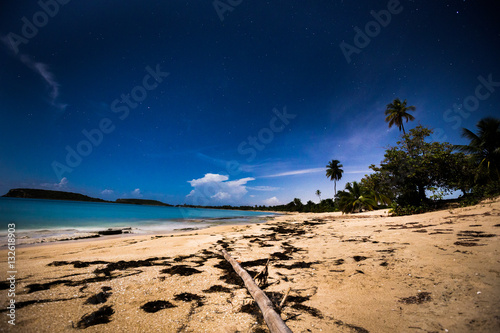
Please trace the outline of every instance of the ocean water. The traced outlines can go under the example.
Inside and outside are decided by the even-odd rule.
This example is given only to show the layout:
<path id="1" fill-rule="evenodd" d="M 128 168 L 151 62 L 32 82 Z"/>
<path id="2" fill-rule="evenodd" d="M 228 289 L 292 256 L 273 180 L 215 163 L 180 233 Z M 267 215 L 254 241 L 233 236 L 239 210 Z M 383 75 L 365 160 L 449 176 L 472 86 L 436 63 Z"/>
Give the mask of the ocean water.
<path id="1" fill-rule="evenodd" d="M 22 243 L 30 243 L 29 239 L 38 241 L 42 238 L 48 240 L 55 240 L 74 237 L 75 238 L 111 228 L 131 228 L 132 233 L 144 233 L 167 232 L 188 228 L 204 228 L 215 225 L 261 222 L 265 216 L 274 215 L 269 213 L 245 211 L 170 207 L 123 204 L 52 200 L 13 198 L 0 197 L 0 239 L 0 245 L 4 245 L 3 238 L 6 238 L 8 223 L 14 223 L 18 240 Z"/>

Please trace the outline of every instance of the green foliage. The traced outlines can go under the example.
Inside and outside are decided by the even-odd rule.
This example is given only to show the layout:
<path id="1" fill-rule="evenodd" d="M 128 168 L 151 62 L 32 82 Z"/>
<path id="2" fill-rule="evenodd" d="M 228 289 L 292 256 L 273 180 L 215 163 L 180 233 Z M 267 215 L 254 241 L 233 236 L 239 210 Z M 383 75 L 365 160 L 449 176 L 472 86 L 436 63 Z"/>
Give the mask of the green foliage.
<path id="1" fill-rule="evenodd" d="M 475 182 L 481 184 L 485 184 L 491 181 L 496 181 L 500 180 L 500 119 L 488 117 L 480 120 L 477 124 L 477 134 L 467 129 L 463 128 L 462 136 L 470 140 L 469 145 L 458 145 L 457 148 L 466 153 L 468 153 L 471 158 L 472 162 L 475 167 Z"/>
<path id="2" fill-rule="evenodd" d="M 474 180 L 475 168 L 474 163 L 472 158 L 462 153 L 456 153 L 451 155 L 448 165 L 449 169 L 447 183 L 449 188 L 454 190 L 458 190 L 462 191 L 464 195 L 468 194 L 474 186 Z"/>
<path id="3" fill-rule="evenodd" d="M 386 173 L 376 172 L 366 176 L 360 180 L 360 184 L 366 191 L 373 192 L 376 200 L 380 203 L 389 204 L 395 199 L 394 190 L 391 184 L 391 179 L 387 177 L 389 175 Z M 378 168 L 373 164 L 368 167 L 377 172 Z"/>
<path id="4" fill-rule="evenodd" d="M 331 212 L 338 211 L 333 200 L 329 199 L 322 200 L 319 204 L 317 204 L 309 200 L 306 204 L 302 204 L 301 199 L 296 198 L 289 203 L 285 205 L 281 205 L 269 207 L 262 206 L 257 209 L 261 210 L 265 210 L 299 212 L 317 212 L 315 213 L 324 212 Z"/>
<path id="5" fill-rule="evenodd" d="M 387 105 L 385 113 L 386 116 L 385 121 L 389 123 L 389 129 L 394 125 L 398 126 L 399 130 L 406 134 L 403 123 L 404 118 L 407 123 L 410 119 L 412 121 L 416 118 L 407 112 L 409 111 L 415 111 L 415 106 L 407 106 L 406 98 L 402 103 L 399 98 L 395 98 L 393 102 Z"/>
<path id="6" fill-rule="evenodd" d="M 492 181 L 488 183 L 484 184 L 478 184 L 474 187 L 472 192 L 475 197 L 482 198 L 492 198 L 497 196 L 500 195 L 500 180 L 496 181 Z"/>
<path id="7" fill-rule="evenodd" d="M 341 179 L 342 177 L 343 171 L 341 168 L 344 166 L 337 160 L 333 160 L 329 162 L 329 164 L 325 167 L 327 168 L 326 173 L 326 177 L 333 181 L 334 181 L 334 193 L 336 196 L 336 181 Z"/>
<path id="8" fill-rule="evenodd" d="M 476 196 L 468 196 L 466 197 L 461 199 L 459 205 L 461 207 L 466 207 L 475 205 L 479 203 L 480 202 L 480 198 Z"/>
<path id="9" fill-rule="evenodd" d="M 394 216 L 401 216 L 408 215 L 419 214 L 427 212 L 431 210 L 431 208 L 425 204 L 415 206 L 411 205 L 402 206 L 394 202 L 391 206 L 389 213 Z"/>
<path id="10" fill-rule="evenodd" d="M 318 197 L 321 203 L 321 191 L 318 189 L 315 193 Z"/>
<path id="11" fill-rule="evenodd" d="M 347 183 L 344 191 L 339 191 L 338 195 L 339 207 L 343 213 L 347 213 L 360 212 L 364 210 L 373 210 L 378 208 L 374 193 L 368 191 L 362 187 L 356 182 L 351 183 Z"/>
<path id="12" fill-rule="evenodd" d="M 397 142 L 397 146 L 387 149 L 380 167 L 371 167 L 377 173 L 365 182 L 369 183 L 375 179 L 382 188 L 384 193 L 391 192 L 401 206 L 416 206 L 427 202 L 426 191 L 432 188 L 439 191 L 448 191 L 456 189 L 458 181 L 454 172 L 462 163 L 463 155 L 456 155 L 452 153 L 454 148 L 450 143 L 428 142 L 426 140 L 433 131 L 422 126 L 418 126 L 402 136 L 402 140 Z"/>

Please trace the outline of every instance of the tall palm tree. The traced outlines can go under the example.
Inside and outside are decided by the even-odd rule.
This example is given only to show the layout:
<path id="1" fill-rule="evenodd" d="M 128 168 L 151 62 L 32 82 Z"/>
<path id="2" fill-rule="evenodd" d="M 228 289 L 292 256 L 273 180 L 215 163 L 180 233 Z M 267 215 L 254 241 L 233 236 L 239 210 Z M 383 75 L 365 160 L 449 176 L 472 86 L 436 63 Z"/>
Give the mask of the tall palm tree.
<path id="1" fill-rule="evenodd" d="M 329 162 L 329 163 L 326 167 L 326 177 L 333 181 L 334 181 L 334 192 L 336 196 L 336 181 L 341 179 L 342 177 L 343 171 L 341 168 L 344 166 L 337 160 L 333 160 Z"/>
<path id="2" fill-rule="evenodd" d="M 407 112 L 412 111 L 416 110 L 415 106 L 407 106 L 407 102 L 406 98 L 403 102 L 397 97 L 394 101 L 386 106 L 385 114 L 386 116 L 385 121 L 389 123 L 389 129 L 394 125 L 398 126 L 400 131 L 402 130 L 404 135 L 405 133 L 403 122 L 404 118 L 407 123 L 410 119 L 412 121 L 416 118 Z"/>
<path id="3" fill-rule="evenodd" d="M 319 201 L 321 202 L 321 191 L 319 189 L 314 193 L 319 197 Z"/>
<path id="4" fill-rule="evenodd" d="M 464 152 L 469 153 L 471 157 L 475 160 L 477 166 L 476 181 L 481 175 L 486 175 L 491 179 L 496 180 L 500 179 L 500 119 L 496 119 L 491 117 L 480 119 L 476 126 L 478 130 L 477 134 L 465 128 L 462 129 L 462 136 L 470 140 L 469 145 L 458 145 L 457 148 Z"/>
<path id="5" fill-rule="evenodd" d="M 373 193 L 365 190 L 355 181 L 352 183 L 347 183 L 344 191 L 339 191 L 339 206 L 343 213 L 348 213 L 359 212 L 364 209 L 369 210 L 373 210 L 378 208 L 376 199 L 374 197 Z"/>

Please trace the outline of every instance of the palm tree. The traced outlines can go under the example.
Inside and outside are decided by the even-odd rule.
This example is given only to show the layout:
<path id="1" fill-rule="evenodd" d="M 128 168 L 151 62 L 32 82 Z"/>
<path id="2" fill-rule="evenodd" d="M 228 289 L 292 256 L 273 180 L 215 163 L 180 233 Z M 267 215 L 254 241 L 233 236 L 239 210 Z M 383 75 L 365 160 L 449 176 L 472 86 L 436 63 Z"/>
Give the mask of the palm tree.
<path id="1" fill-rule="evenodd" d="M 490 179 L 495 180 L 500 179 L 500 119 L 496 119 L 491 117 L 480 119 L 476 126 L 478 129 L 477 134 L 465 128 L 462 129 L 462 136 L 470 140 L 469 145 L 457 145 L 456 148 L 469 154 L 474 159 L 477 166 L 475 181 L 482 175 L 487 175 Z"/>
<path id="2" fill-rule="evenodd" d="M 407 112 L 416 110 L 415 106 L 407 106 L 407 102 L 406 98 L 402 103 L 399 98 L 395 98 L 393 102 L 387 105 L 385 112 L 386 117 L 385 121 L 389 123 L 389 129 L 394 125 L 398 126 L 400 131 L 402 130 L 404 135 L 406 134 L 404 129 L 403 120 L 405 118 L 407 123 L 410 119 L 412 121 L 416 118 Z"/>
<path id="3" fill-rule="evenodd" d="M 319 189 L 314 193 L 319 197 L 319 201 L 321 202 L 321 191 Z"/>
<path id="4" fill-rule="evenodd" d="M 343 213 L 348 213 L 359 212 L 364 209 L 369 210 L 373 210 L 378 208 L 376 199 L 374 197 L 373 193 L 365 190 L 355 181 L 352 183 L 347 183 L 344 191 L 339 191 L 339 206 Z"/>
<path id="5" fill-rule="evenodd" d="M 341 168 L 344 166 L 337 160 L 333 160 L 329 162 L 329 164 L 325 167 L 327 168 L 326 173 L 326 177 L 334 181 L 334 192 L 336 196 L 336 181 L 341 179 L 342 177 L 343 170 Z"/>

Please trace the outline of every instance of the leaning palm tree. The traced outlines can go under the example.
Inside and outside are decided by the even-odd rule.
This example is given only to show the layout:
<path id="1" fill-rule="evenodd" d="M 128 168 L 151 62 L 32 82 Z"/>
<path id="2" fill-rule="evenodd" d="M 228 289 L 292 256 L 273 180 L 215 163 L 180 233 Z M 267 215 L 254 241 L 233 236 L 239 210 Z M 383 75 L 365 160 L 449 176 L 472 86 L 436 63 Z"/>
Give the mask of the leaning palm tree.
<path id="1" fill-rule="evenodd" d="M 365 209 L 368 210 L 373 210 L 378 208 L 376 199 L 374 197 L 373 193 L 365 190 L 355 181 L 352 183 L 347 183 L 344 191 L 339 191 L 339 206 L 343 213 L 348 213 L 359 212 Z"/>
<path id="2" fill-rule="evenodd" d="M 462 136 L 470 140 L 469 145 L 458 145 L 455 147 L 464 152 L 469 154 L 474 159 L 477 166 L 475 179 L 476 181 L 482 176 L 487 176 L 489 179 L 496 180 L 500 179 L 500 119 L 496 119 L 491 117 L 480 119 L 476 126 L 478 130 L 476 133 L 464 128 L 462 130 Z"/>
<path id="3" fill-rule="evenodd" d="M 407 112 L 416 110 L 415 106 L 407 106 L 406 98 L 403 102 L 397 97 L 394 101 L 386 106 L 385 114 L 386 116 L 385 121 L 389 123 L 389 127 L 390 129 L 393 125 L 397 125 L 400 131 L 402 130 L 404 135 L 405 133 L 403 122 L 404 118 L 407 123 L 410 119 L 412 121 L 416 118 Z"/>
<path id="4" fill-rule="evenodd" d="M 334 181 L 334 193 L 336 196 L 336 181 L 341 179 L 342 177 L 343 171 L 341 168 L 344 166 L 337 160 L 333 160 L 329 162 L 329 163 L 326 167 L 326 177 L 333 181 Z"/>
<path id="5" fill-rule="evenodd" d="M 319 197 L 319 201 L 321 202 L 321 191 L 319 189 L 314 193 Z"/>

